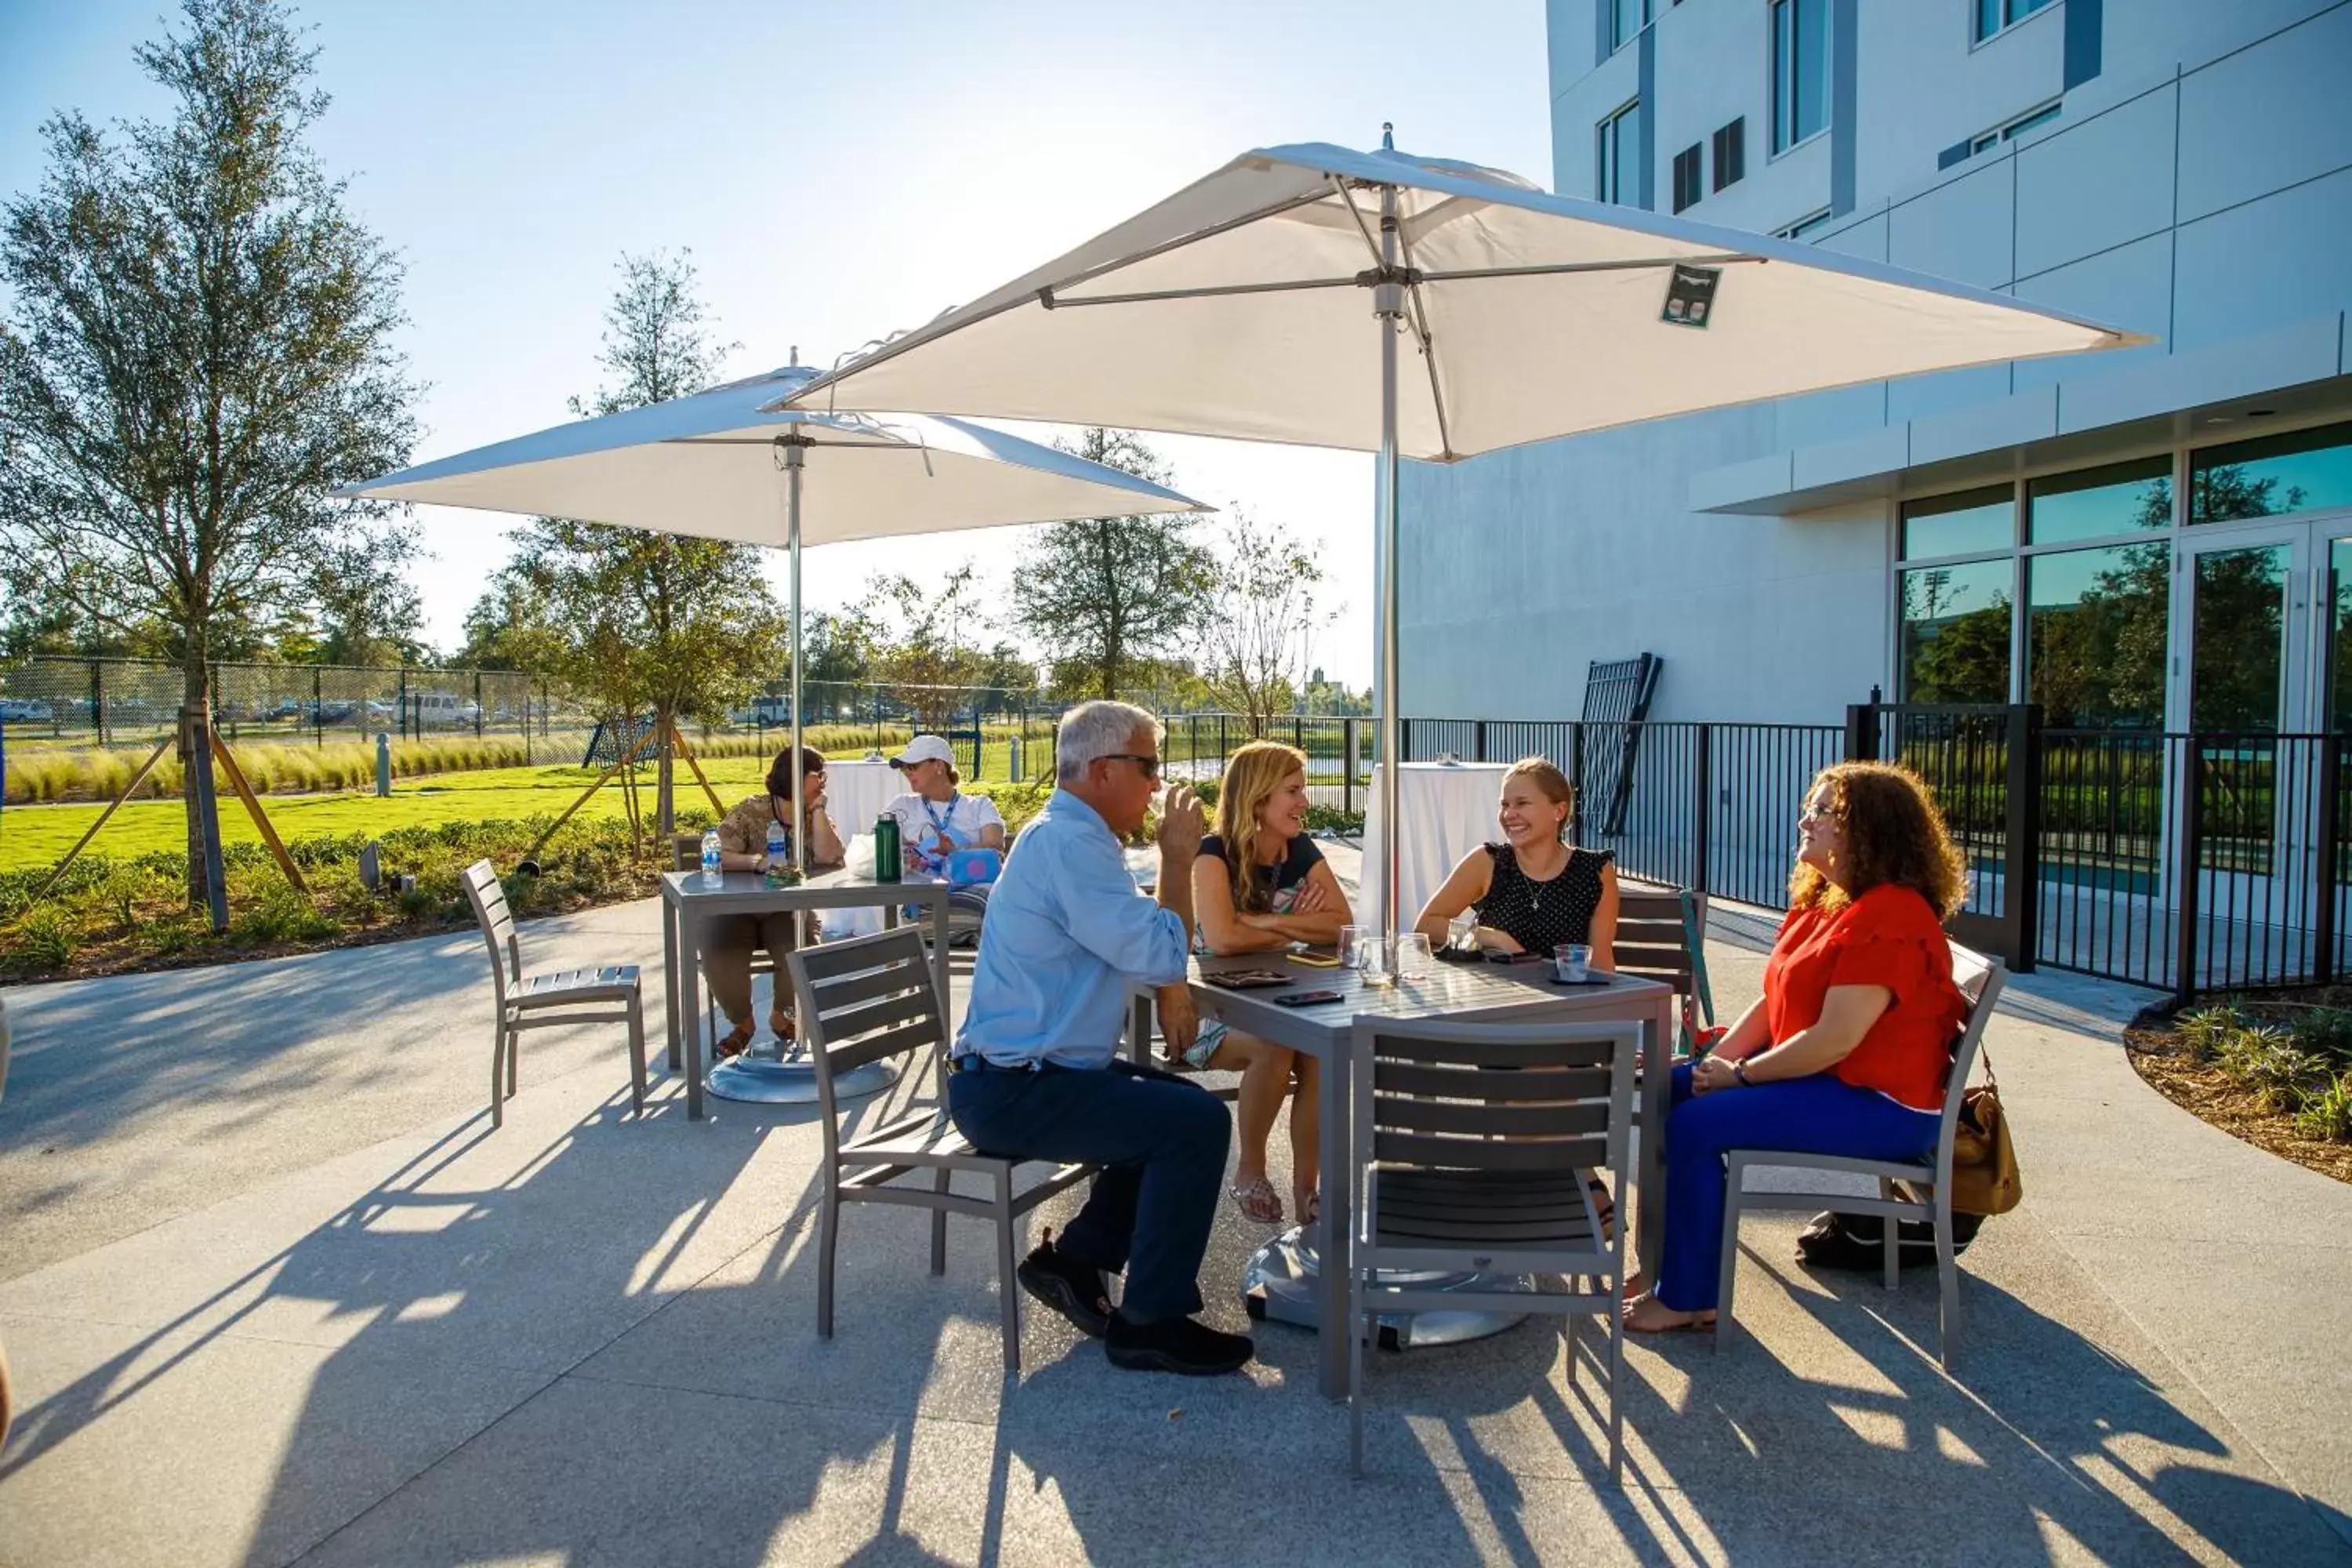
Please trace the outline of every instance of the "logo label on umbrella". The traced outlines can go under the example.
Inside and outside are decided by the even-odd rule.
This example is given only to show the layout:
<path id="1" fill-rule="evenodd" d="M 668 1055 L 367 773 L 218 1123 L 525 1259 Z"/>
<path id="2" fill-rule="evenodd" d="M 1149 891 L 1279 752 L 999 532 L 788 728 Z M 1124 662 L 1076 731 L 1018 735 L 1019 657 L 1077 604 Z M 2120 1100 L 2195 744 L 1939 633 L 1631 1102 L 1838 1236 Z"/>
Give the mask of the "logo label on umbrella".
<path id="1" fill-rule="evenodd" d="M 1722 269 L 1675 265 L 1673 270 L 1662 316 L 1664 323 L 1704 329 L 1708 323 L 1714 295 Z"/>

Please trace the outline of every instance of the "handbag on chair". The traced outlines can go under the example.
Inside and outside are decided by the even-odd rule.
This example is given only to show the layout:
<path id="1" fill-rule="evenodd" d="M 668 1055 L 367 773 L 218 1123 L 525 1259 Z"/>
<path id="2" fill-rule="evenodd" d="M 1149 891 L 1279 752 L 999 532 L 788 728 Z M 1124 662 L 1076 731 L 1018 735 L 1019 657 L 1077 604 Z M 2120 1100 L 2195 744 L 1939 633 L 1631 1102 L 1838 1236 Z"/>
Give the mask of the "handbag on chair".
<path id="1" fill-rule="evenodd" d="M 1951 1202 L 1953 1212 L 1986 1215 L 2003 1214 L 2016 1207 L 2022 1198 L 2021 1176 L 2011 1133 L 2000 1097 L 1990 1061 L 1986 1056 L 1986 1083 L 1966 1091 L 1954 1133 Z"/>

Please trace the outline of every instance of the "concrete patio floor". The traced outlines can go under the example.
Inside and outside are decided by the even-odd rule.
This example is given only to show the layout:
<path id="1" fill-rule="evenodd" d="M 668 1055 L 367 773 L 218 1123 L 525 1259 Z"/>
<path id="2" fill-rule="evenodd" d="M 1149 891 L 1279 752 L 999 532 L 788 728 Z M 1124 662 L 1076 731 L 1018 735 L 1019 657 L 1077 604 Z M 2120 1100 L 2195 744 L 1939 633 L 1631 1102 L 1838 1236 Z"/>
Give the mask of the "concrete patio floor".
<path id="1" fill-rule="evenodd" d="M 632 1119 L 618 1030 L 527 1038 L 520 1095 L 494 1133 L 485 1109 L 489 991 L 480 940 L 470 933 L 291 960 L 10 991 L 18 1054 L 0 1117 L 0 1330 L 17 1380 L 18 1423 L 0 1458 L 0 1564 L 1486 1562 L 2352 1562 L 2352 1190 L 2213 1131 L 2143 1087 L 2122 1057 L 2116 1026 L 2145 995 L 2053 974 L 2018 979 L 1990 1042 L 2020 1134 L 2030 1196 L 1965 1256 L 1958 1377 L 1937 1369 L 1932 1284 L 1805 1272 L 1792 1264 L 1796 1218 L 1748 1223 L 1736 1349 L 1683 1336 L 1628 1347 L 1626 1484 L 1608 1485 L 1593 1329 L 1531 1323 L 1486 1342 L 1371 1358 L 1370 1479 L 1347 1475 L 1345 1411 L 1314 1392 L 1312 1340 L 1269 1327 L 1247 1376 L 1202 1381 L 1118 1373 L 1050 1313 L 1027 1313 L 1021 1377 L 1001 1375 L 995 1276 L 985 1226 L 952 1226 L 947 1276 L 929 1276 L 921 1216 L 872 1209 L 847 1218 L 837 1337 L 814 1337 L 811 1249 L 818 1142 L 811 1110 L 719 1104 L 707 1126 L 687 1122 L 679 1081 L 661 1074 L 648 1116 Z M 634 962 L 658 976 L 658 913 L 645 902 L 526 926 L 527 964 Z M 1709 942 L 1718 1007 L 1729 1014 L 1755 994 L 1770 920 L 1723 910 Z M 1260 1232 L 1226 1208 L 1203 1275 L 1217 1321 L 1245 1326 L 1231 1288 Z"/>

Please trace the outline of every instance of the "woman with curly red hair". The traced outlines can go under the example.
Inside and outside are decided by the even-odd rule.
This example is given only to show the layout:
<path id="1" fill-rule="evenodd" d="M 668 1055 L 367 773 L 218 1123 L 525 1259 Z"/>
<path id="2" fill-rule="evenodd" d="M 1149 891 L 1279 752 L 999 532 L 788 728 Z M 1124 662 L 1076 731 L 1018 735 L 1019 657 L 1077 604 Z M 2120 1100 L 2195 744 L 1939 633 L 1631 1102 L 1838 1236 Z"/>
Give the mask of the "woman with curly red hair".
<path id="1" fill-rule="evenodd" d="M 1664 1241 L 1657 1280 L 1630 1279 L 1624 1326 L 1644 1333 L 1705 1326 L 1716 1314 L 1727 1149 L 1794 1150 L 1871 1159 L 1912 1159 L 1931 1146 L 1937 1134 L 1944 1086 L 1967 1005 L 1952 978 L 1948 944 L 1939 923 L 1963 901 L 1963 862 L 1924 783 L 1906 769 L 1878 763 L 1846 763 L 1822 771 L 1807 793 L 1788 913 L 1766 968 L 1763 993 L 1703 1060 L 1674 1069 L 1673 1109 L 1664 1125 Z"/>

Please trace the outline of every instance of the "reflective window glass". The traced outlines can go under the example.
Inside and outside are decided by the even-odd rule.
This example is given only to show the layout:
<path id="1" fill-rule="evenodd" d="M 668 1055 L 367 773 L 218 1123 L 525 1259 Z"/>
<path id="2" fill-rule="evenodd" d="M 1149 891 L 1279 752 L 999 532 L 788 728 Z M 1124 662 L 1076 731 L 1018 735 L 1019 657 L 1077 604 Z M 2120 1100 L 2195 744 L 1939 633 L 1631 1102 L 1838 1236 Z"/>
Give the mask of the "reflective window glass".
<path id="1" fill-rule="evenodd" d="M 1901 575 L 1901 700 L 1911 702 L 2001 703 L 2010 700 L 2011 644 L 2013 561 L 2005 559 L 1904 572 Z"/>
<path id="2" fill-rule="evenodd" d="M 2099 537 L 2144 529 L 2168 529 L 2171 521 L 2171 459 L 2166 456 L 2069 474 L 2050 476 L 2029 481 L 2028 542 L 2049 543 Z"/>
<path id="3" fill-rule="evenodd" d="M 2191 457 L 2191 523 L 2210 523 L 2352 506 L 2352 422 L 2200 450 Z"/>
<path id="4" fill-rule="evenodd" d="M 2194 556 L 2191 644 L 2190 725 L 2202 732 L 2273 732 L 2278 729 L 2286 665 L 2284 646 L 2292 548 L 2284 543 L 2206 552 Z"/>
<path id="5" fill-rule="evenodd" d="M 2147 543 L 2037 555 L 2028 559 L 2028 700 L 2041 704 L 2048 729 L 2161 728 L 2164 713 L 2170 557 L 2168 543 L 2155 540 Z"/>
<path id="6" fill-rule="evenodd" d="M 2012 487 L 2002 485 L 1904 503 L 1901 558 L 1916 559 L 2008 549 L 2016 543 Z"/>

